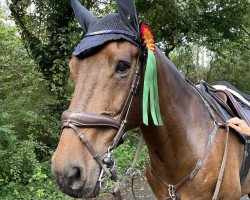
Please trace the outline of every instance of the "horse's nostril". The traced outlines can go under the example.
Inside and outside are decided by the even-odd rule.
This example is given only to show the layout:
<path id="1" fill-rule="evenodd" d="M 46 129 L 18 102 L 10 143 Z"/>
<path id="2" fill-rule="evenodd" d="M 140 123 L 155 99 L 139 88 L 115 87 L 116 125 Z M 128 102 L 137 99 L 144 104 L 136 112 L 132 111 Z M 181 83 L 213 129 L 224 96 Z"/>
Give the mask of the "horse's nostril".
<path id="1" fill-rule="evenodd" d="M 79 167 L 74 167 L 70 169 L 68 174 L 68 178 L 74 178 L 72 179 L 76 178 L 76 179 L 80 177 L 81 175 L 81 171 Z"/>
<path id="2" fill-rule="evenodd" d="M 73 190 L 77 190 L 83 187 L 84 183 L 83 176 L 83 172 L 81 167 L 73 167 L 69 169 L 67 178 L 68 178 L 69 187 Z"/>

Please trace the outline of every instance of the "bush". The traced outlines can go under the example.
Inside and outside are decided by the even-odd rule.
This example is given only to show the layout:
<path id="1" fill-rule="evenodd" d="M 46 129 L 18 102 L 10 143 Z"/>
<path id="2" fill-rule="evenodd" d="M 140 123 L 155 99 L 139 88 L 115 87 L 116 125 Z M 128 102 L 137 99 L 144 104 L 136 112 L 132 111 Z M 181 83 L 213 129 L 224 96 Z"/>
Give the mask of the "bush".
<path id="1" fill-rule="evenodd" d="M 127 169 L 129 169 L 132 163 L 137 147 L 140 135 L 138 130 L 136 129 L 127 133 L 127 135 L 124 143 L 118 147 L 115 151 L 115 159 L 118 169 L 120 179 L 121 178 L 122 178 L 124 174 L 125 174 Z M 138 159 L 136 163 L 136 167 L 139 171 L 145 168 L 145 167 L 147 160 L 147 149 L 145 144 L 144 144 L 141 151 Z"/>
<path id="2" fill-rule="evenodd" d="M 31 138 L 28 140 L 21 141 L 15 143 L 15 147 L 14 147 L 4 151 L 1 150 L 0 159 L 0 172 L 1 170 L 0 179 L 0 199 L 46 199 L 68 199 L 58 189 L 56 185 L 52 180 L 50 176 L 50 164 L 48 161 L 44 162 L 39 162 L 36 153 L 37 149 L 40 149 L 41 151 L 45 151 L 44 145 L 41 145 L 41 143 L 36 142 Z"/>
<path id="3" fill-rule="evenodd" d="M 47 92 L 48 90 L 45 82 L 37 71 L 35 63 L 29 57 L 23 45 L 15 27 L 6 24 L 0 19 L 0 37 L 1 41 L 0 58 L 0 139 L 0 199 L 6 200 L 13 199 L 69 199 L 59 191 L 56 185 L 52 180 L 50 176 L 50 165 L 49 161 L 52 153 L 58 140 L 60 128 L 60 123 L 58 115 L 50 108 L 58 106 L 58 101 Z M 1 17 L 3 12 L 0 12 Z"/>

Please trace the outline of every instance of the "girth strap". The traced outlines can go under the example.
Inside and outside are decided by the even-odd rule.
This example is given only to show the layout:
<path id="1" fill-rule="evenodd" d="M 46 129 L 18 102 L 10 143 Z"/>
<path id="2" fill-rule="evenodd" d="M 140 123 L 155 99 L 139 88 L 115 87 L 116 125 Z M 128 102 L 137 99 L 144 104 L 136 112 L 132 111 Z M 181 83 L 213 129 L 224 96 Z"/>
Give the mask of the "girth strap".
<path id="1" fill-rule="evenodd" d="M 81 112 L 67 110 L 63 112 L 61 119 L 62 123 L 67 122 L 76 123 L 77 125 L 77 126 L 81 127 L 85 126 L 90 127 L 104 126 L 111 127 L 117 129 L 121 128 L 120 127 L 120 123 L 117 121 L 109 117 L 101 115 L 92 114 Z"/>

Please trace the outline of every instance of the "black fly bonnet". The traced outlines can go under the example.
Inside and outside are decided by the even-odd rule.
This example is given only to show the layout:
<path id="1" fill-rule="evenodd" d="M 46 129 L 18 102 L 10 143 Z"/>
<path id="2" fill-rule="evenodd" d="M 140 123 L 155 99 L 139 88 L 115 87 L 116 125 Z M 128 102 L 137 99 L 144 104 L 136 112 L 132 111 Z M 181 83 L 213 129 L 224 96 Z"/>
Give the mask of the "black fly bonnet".
<path id="1" fill-rule="evenodd" d="M 140 32 L 137 19 L 137 16 L 133 0 L 125 0 L 127 1 L 118 0 L 116 1 L 118 8 L 119 14 L 115 13 L 109 14 L 104 17 L 99 19 L 97 18 L 78 2 L 78 0 L 72 0 L 71 3 L 78 22 L 81 26 L 86 34 L 82 41 L 78 44 L 73 53 L 74 56 L 82 57 L 93 50 L 98 48 L 109 42 L 113 41 L 124 40 L 129 42 L 133 44 L 138 47 L 140 46 L 140 42 L 139 38 Z"/>

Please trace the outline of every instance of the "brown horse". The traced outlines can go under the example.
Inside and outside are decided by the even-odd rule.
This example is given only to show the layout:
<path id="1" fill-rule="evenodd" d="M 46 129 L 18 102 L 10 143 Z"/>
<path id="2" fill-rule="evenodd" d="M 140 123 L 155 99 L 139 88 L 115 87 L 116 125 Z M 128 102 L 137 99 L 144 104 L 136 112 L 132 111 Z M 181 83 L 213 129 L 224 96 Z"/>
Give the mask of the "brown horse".
<path id="1" fill-rule="evenodd" d="M 150 161 L 147 171 L 147 179 L 157 199 L 175 199 L 180 198 L 186 200 L 201 200 L 212 199 L 221 165 L 225 147 L 226 129 L 215 126 L 214 121 L 202 98 L 194 87 L 190 85 L 177 69 L 158 48 L 156 51 L 157 71 L 159 90 L 160 108 L 164 125 L 156 127 L 150 117 L 148 126 L 142 123 L 142 82 L 145 69 L 145 64 L 141 50 L 129 41 L 123 40 L 114 40 L 106 43 L 83 57 L 73 56 L 69 64 L 71 75 L 74 81 L 75 89 L 68 113 L 74 113 L 71 117 L 66 116 L 62 118 L 78 122 L 89 120 L 91 121 L 80 127 L 65 125 L 57 148 L 52 158 L 52 172 L 63 192 L 71 196 L 87 198 L 97 196 L 99 189 L 99 178 L 102 167 L 102 162 L 117 132 L 114 120 L 120 121 L 124 109 L 129 109 L 125 131 L 139 127 L 146 143 L 148 149 Z M 217 199 L 235 200 L 246 194 L 250 194 L 250 175 L 241 187 L 239 173 L 242 164 L 243 144 L 234 134 L 229 134 L 228 143 L 228 153 L 222 182 Z M 136 95 L 131 101 L 131 106 L 127 106 L 126 102 L 137 71 L 138 64 L 141 64 L 141 80 Z M 177 188 L 172 188 L 193 170 L 202 157 L 203 159 L 202 165 L 193 177 L 187 180 Z M 208 145 L 211 133 L 215 134 L 211 147 L 205 157 L 204 153 Z M 109 119 L 112 126 L 106 126 L 104 121 Z M 217 122 L 223 122 L 220 117 L 216 115 Z M 97 126 L 93 121 L 94 117 L 98 118 Z M 91 113 L 90 117 L 83 113 Z"/>

